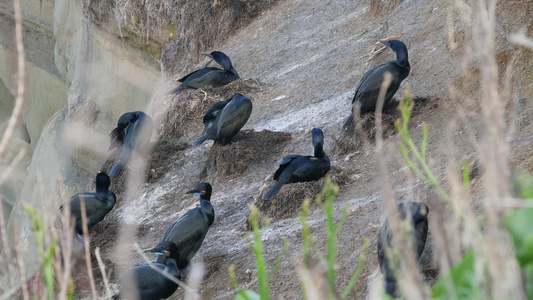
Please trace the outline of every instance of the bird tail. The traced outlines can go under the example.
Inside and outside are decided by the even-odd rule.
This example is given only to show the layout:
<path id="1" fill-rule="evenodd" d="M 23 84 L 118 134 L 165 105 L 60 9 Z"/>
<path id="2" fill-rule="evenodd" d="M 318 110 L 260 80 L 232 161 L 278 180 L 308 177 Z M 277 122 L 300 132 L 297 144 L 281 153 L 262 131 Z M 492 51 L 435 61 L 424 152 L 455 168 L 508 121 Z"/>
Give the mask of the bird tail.
<path id="1" fill-rule="evenodd" d="M 109 172 L 109 177 L 117 177 L 120 172 L 123 166 L 123 162 L 120 160 L 118 160 L 113 166 Z"/>
<path id="2" fill-rule="evenodd" d="M 176 87 L 166 93 L 170 95 L 171 94 L 179 93 L 182 89 L 185 89 L 181 86 L 183 85 L 178 85 L 180 86 Z"/>
<path id="3" fill-rule="evenodd" d="M 342 133 L 346 132 L 349 127 L 350 127 L 353 122 L 354 117 L 352 112 L 352 114 L 346 119 L 346 120 L 342 127 L 341 132 Z"/>
<path id="4" fill-rule="evenodd" d="M 386 279 L 385 284 L 385 289 L 386 293 L 392 297 L 394 297 L 394 296 L 396 289 L 396 281 L 387 281 Z"/>
<path id="5" fill-rule="evenodd" d="M 284 184 L 280 182 L 276 182 L 263 196 L 262 199 L 265 200 L 270 200 L 274 198 L 277 194 L 283 185 Z"/>
<path id="6" fill-rule="evenodd" d="M 207 139 L 207 135 L 204 135 L 200 137 L 191 142 L 192 145 L 195 146 L 196 146 L 206 141 Z"/>

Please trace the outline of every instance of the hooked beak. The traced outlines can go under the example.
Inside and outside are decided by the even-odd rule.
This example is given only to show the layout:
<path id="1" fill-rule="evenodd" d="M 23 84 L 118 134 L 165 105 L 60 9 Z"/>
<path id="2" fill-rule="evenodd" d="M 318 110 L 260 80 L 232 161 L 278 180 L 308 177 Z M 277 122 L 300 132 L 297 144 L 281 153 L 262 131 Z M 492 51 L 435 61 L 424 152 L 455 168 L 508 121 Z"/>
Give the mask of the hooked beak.
<path id="1" fill-rule="evenodd" d="M 390 48 L 390 42 L 389 41 L 385 41 L 381 40 L 380 42 Z"/>
<path id="2" fill-rule="evenodd" d="M 212 57 L 211 53 L 200 52 L 202 53 L 200 54 L 207 56 L 211 58 L 213 58 L 213 55 Z"/>

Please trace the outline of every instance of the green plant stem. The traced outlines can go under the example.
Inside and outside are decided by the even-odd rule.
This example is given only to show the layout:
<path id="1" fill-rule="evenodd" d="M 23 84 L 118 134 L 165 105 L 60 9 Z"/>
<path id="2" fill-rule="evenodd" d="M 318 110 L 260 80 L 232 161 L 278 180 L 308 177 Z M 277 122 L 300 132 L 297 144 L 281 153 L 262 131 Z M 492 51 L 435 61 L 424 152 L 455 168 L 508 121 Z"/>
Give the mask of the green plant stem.
<path id="1" fill-rule="evenodd" d="M 268 300 L 269 298 L 269 290 L 266 272 L 265 260 L 263 254 L 263 245 L 261 239 L 261 233 L 259 229 L 259 222 L 258 211 L 256 208 L 255 214 L 253 210 L 251 216 L 251 221 L 253 232 L 253 240 L 252 249 L 256 257 L 256 264 L 257 272 L 259 287 L 259 292 L 261 299 Z"/>
<path id="2" fill-rule="evenodd" d="M 364 266 L 364 264 L 366 260 L 366 255 L 369 247 L 369 243 L 367 239 L 364 239 L 364 246 L 362 254 L 361 253 L 358 265 L 358 266 L 346 288 L 342 295 L 341 294 L 341 299 L 346 299 L 346 298 L 349 294 L 355 285 L 357 281 Z"/>
<path id="3" fill-rule="evenodd" d="M 440 185 L 436 177 L 427 163 L 426 159 L 427 151 L 427 144 L 429 129 L 427 124 L 423 124 L 423 132 L 422 143 L 419 151 L 409 133 L 408 123 L 409 123 L 414 105 L 413 100 L 408 90 L 406 94 L 400 102 L 399 110 L 403 119 L 396 122 L 396 128 L 402 138 L 403 142 L 400 145 L 400 151 L 411 170 L 420 178 L 429 184 L 435 187 L 446 202 L 450 203 L 450 197 Z M 407 148 L 415 157 L 423 169 L 424 173 L 423 173 L 418 169 L 410 158 Z"/>
<path id="4" fill-rule="evenodd" d="M 309 214 L 309 210 L 310 202 L 307 198 L 302 205 L 302 209 L 299 214 L 299 218 L 303 228 L 302 227 L 303 251 L 303 255 L 302 253 L 304 265 L 309 268 L 310 242 L 311 244 L 311 233 L 309 224 L 306 219 Z"/>
<path id="5" fill-rule="evenodd" d="M 57 242 L 55 238 L 47 244 L 45 249 L 45 232 L 44 219 L 39 211 L 32 205 L 24 203 L 24 208 L 27 212 L 32 222 L 32 225 L 37 244 L 38 252 L 41 264 L 41 274 L 47 290 L 48 300 L 54 300 L 54 271 L 53 260 L 55 253 Z"/>
<path id="6" fill-rule="evenodd" d="M 285 236 L 283 239 L 283 245 L 282 250 L 280 254 L 277 258 L 275 264 L 270 273 L 267 279 L 267 282 L 270 282 L 279 268 L 279 267 L 281 264 L 283 257 L 285 254 L 288 248 L 288 240 Z"/>

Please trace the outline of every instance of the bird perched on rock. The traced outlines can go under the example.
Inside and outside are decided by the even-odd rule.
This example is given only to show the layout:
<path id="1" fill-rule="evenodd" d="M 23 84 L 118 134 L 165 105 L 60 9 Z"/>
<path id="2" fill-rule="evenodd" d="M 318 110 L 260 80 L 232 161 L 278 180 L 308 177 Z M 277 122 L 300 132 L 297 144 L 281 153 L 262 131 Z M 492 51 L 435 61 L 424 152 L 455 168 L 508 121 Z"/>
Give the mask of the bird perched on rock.
<path id="1" fill-rule="evenodd" d="M 166 231 L 163 237 L 163 241 L 170 241 L 176 244 L 179 250 L 179 260 L 177 260 L 177 265 L 180 270 L 185 269 L 188 265 L 193 256 L 194 256 L 201 246 L 209 228 L 212 224 L 214 220 L 214 210 L 210 201 L 212 190 L 211 184 L 204 182 L 198 183 L 192 190 L 187 191 L 187 194 L 191 194 L 200 195 L 200 206 L 189 211 L 180 217 L 171 224 Z M 160 256 L 157 260 L 158 263 L 165 263 L 166 259 L 164 256 Z"/>
<path id="2" fill-rule="evenodd" d="M 277 182 L 262 196 L 263 200 L 270 200 L 274 198 L 284 184 L 300 182 L 315 181 L 323 177 L 330 169 L 330 160 L 323 150 L 324 139 L 322 130 L 318 128 L 314 128 L 312 131 L 312 142 L 314 149 L 314 155 L 312 156 L 290 155 L 283 158 L 278 169 L 274 174 L 274 178 Z"/>
<path id="3" fill-rule="evenodd" d="M 210 53 L 200 53 L 211 58 L 220 65 L 224 69 L 220 69 L 215 67 L 206 67 L 195 71 L 178 80 L 178 81 L 183 83 L 167 93 L 171 94 L 177 93 L 182 90 L 189 88 L 196 89 L 211 86 L 218 87 L 226 85 L 240 77 L 237 72 L 233 67 L 230 59 L 225 53 L 218 51 L 214 51 Z"/>
<path id="4" fill-rule="evenodd" d="M 82 216 L 81 206 L 83 201 L 85 206 L 88 229 L 101 221 L 114 207 L 116 200 L 115 194 L 109 190 L 110 184 L 110 177 L 105 173 L 97 173 L 96 180 L 96 192 L 90 192 L 88 191 L 74 195 L 69 201 L 70 216 L 75 221 L 75 232 L 80 235 L 83 235 Z M 61 213 L 65 214 L 66 204 L 61 204 L 60 209 Z"/>
<path id="5" fill-rule="evenodd" d="M 146 113 L 139 111 L 125 113 L 120 117 L 116 128 L 110 133 L 110 145 L 109 150 L 116 148 L 120 149 L 120 153 L 118 159 L 109 172 L 109 176 L 114 177 L 118 175 L 125 164 L 128 162 L 132 155 L 134 150 L 138 152 L 145 152 L 151 137 L 153 124 L 152 120 Z"/>
<path id="6" fill-rule="evenodd" d="M 122 287 L 119 293 L 114 295 L 112 299 L 135 299 L 146 300 L 165 299 L 171 296 L 177 290 L 178 285 L 173 281 L 154 269 L 149 265 L 142 265 L 129 270 L 122 276 L 120 280 Z M 175 243 L 168 241 L 162 241 L 156 247 L 143 251 L 150 252 L 164 256 L 166 260 L 164 264 L 156 263 L 152 264 L 162 271 L 166 270 L 168 274 L 181 281 L 181 273 L 176 265 L 179 258 L 179 250 Z"/>
<path id="7" fill-rule="evenodd" d="M 409 75 L 410 67 L 408 60 L 408 53 L 407 48 L 404 43 L 398 40 L 392 40 L 388 41 L 380 41 L 392 50 L 396 56 L 396 60 L 386 62 L 378 65 L 372 68 L 365 73 L 357 85 L 355 90 L 355 94 L 351 104 L 354 106 L 359 106 L 360 115 L 375 111 L 379 93 L 384 78 L 384 74 L 388 72 L 392 74 L 392 80 L 386 92 L 383 105 L 386 106 L 397 91 L 402 81 Z M 343 132 L 353 121 L 353 113 L 355 109 L 352 109 L 352 112 L 343 125 Z"/>
<path id="8" fill-rule="evenodd" d="M 428 218 L 429 209 L 426 204 L 418 202 L 407 202 L 398 204 L 398 214 L 400 221 L 409 223 L 409 241 L 410 245 L 415 252 L 417 258 L 419 258 L 424 248 L 426 241 L 428 229 Z M 393 263 L 391 258 L 387 257 L 386 249 L 391 246 L 392 236 L 389 221 L 386 221 L 380 231 L 377 246 L 379 265 L 385 277 L 385 291 L 390 295 L 394 297 L 397 281 L 394 272 L 398 270 L 398 266 Z"/>
<path id="9" fill-rule="evenodd" d="M 207 112 L 204 116 L 203 119 L 204 126 L 203 135 L 192 142 L 194 146 L 198 145 L 209 139 L 219 142 L 221 142 L 223 146 L 230 142 L 233 136 L 235 136 L 246 123 L 251 114 L 252 108 L 252 103 L 249 99 L 240 94 L 236 94 L 227 100 L 216 102 Z"/>

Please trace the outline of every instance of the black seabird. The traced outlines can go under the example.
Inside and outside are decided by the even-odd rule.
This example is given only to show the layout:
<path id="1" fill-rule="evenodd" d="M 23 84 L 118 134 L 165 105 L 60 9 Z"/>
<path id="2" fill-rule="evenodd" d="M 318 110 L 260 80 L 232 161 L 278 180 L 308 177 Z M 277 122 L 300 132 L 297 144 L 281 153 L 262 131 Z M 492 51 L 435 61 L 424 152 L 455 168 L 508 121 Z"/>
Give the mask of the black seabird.
<path id="1" fill-rule="evenodd" d="M 146 300 L 165 299 L 171 296 L 177 290 L 178 286 L 176 283 L 155 270 L 150 265 L 142 265 L 129 270 L 121 277 L 121 283 L 122 287 L 119 293 L 113 296 L 113 299 L 132 299 L 136 296 L 141 300 Z M 145 250 L 145 252 L 150 252 L 164 256 L 166 259 L 165 264 L 154 263 L 154 266 L 162 270 L 166 270 L 169 274 L 177 279 L 181 280 L 181 273 L 176 265 L 179 258 L 179 250 L 175 243 L 168 241 L 162 241 L 155 247 L 151 249 Z"/>
<path id="2" fill-rule="evenodd" d="M 186 268 L 193 257 L 201 246 L 209 228 L 212 224 L 214 220 L 214 210 L 211 204 L 210 199 L 212 191 L 212 187 L 209 183 L 204 182 L 196 184 L 193 189 L 187 192 L 187 194 L 192 193 L 196 195 L 200 195 L 200 206 L 191 210 L 173 222 L 168 228 L 163 237 L 163 241 L 170 241 L 176 244 L 179 249 L 179 259 L 177 263 L 179 269 L 182 270 Z M 157 259 L 157 263 L 165 263 L 165 257 L 161 256 Z"/>
<path id="3" fill-rule="evenodd" d="M 120 148 L 120 154 L 118 159 L 109 172 L 109 176 L 114 177 L 118 175 L 124 165 L 128 162 L 132 155 L 134 150 L 141 152 L 145 151 L 151 137 L 153 124 L 152 120 L 146 113 L 139 111 L 125 113 L 125 114 L 120 117 L 116 128 L 110 133 L 110 146 L 109 150 L 116 148 Z"/>
<path id="4" fill-rule="evenodd" d="M 88 191 L 74 195 L 69 201 L 70 211 L 70 216 L 75 222 L 75 232 L 81 236 L 83 233 L 81 205 L 82 200 L 84 201 L 85 205 L 88 229 L 89 228 L 100 222 L 114 207 L 116 200 L 115 194 L 109 190 L 110 184 L 110 179 L 108 175 L 104 173 L 98 173 L 96 177 L 96 192 L 90 192 Z M 60 205 L 60 210 L 64 215 L 65 204 Z"/>
<path id="5" fill-rule="evenodd" d="M 200 53 L 211 58 L 220 65 L 224 69 L 220 69 L 215 67 L 206 67 L 195 71 L 178 80 L 182 84 L 168 92 L 170 94 L 177 93 L 183 89 L 191 88 L 196 89 L 211 86 L 218 87 L 226 85 L 240 77 L 237 72 L 233 67 L 230 59 L 225 53 L 218 51 L 214 51 L 210 53 Z"/>
<path id="6" fill-rule="evenodd" d="M 398 204 L 398 209 L 399 219 L 403 222 L 409 222 L 410 229 L 409 236 L 410 243 L 418 258 L 419 258 L 424 248 L 426 241 L 428 229 L 428 216 L 429 210 L 428 206 L 423 203 L 417 202 L 407 202 Z M 398 267 L 394 265 L 386 255 L 386 249 L 391 246 L 392 236 L 389 226 L 389 222 L 386 220 L 380 231 L 377 246 L 379 265 L 385 277 L 385 291 L 394 298 L 394 296 L 396 289 L 396 280 L 394 272 L 398 271 Z"/>
<path id="7" fill-rule="evenodd" d="M 355 94 L 351 104 L 360 106 L 359 110 L 361 115 L 366 113 L 375 111 L 379 92 L 386 72 L 392 73 L 392 80 L 387 90 L 384 100 L 384 108 L 397 91 L 402 81 L 409 75 L 410 67 L 408 60 L 408 53 L 407 48 L 404 43 L 398 40 L 392 40 L 388 41 L 380 41 L 392 50 L 396 56 L 396 60 L 386 62 L 378 65 L 372 68 L 365 73 L 355 88 Z M 354 108 L 352 112 L 343 125 L 343 131 L 353 122 L 353 117 Z"/>
<path id="8" fill-rule="evenodd" d="M 315 181 L 323 177 L 330 169 L 330 160 L 323 150 L 324 139 L 322 130 L 318 128 L 314 128 L 312 131 L 312 142 L 314 149 L 314 156 L 289 155 L 283 158 L 278 169 L 274 174 L 274 178 L 277 182 L 262 196 L 263 200 L 270 200 L 274 198 L 284 184 L 300 182 Z"/>
<path id="9" fill-rule="evenodd" d="M 204 116 L 203 120 L 204 124 L 204 128 L 203 135 L 192 142 L 194 146 L 198 145 L 209 139 L 219 142 L 221 142 L 223 146 L 230 142 L 233 136 L 235 136 L 246 123 L 251 115 L 252 107 L 251 100 L 240 94 L 237 94 L 226 100 L 215 103 L 207 112 Z"/>

